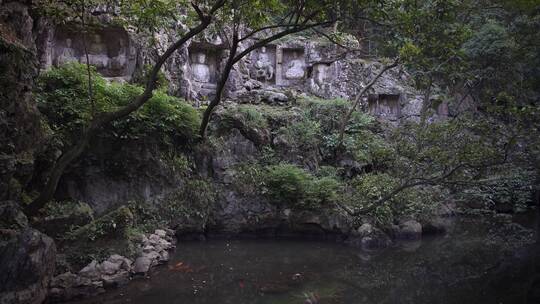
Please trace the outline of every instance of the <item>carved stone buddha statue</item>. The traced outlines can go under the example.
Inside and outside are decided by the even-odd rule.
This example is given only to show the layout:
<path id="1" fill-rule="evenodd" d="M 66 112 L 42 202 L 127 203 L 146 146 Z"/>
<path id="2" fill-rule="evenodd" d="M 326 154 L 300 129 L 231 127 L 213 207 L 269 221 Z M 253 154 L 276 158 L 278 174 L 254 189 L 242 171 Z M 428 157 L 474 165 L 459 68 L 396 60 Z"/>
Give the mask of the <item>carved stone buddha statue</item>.
<path id="1" fill-rule="evenodd" d="M 268 53 L 267 52 L 266 47 L 262 47 L 260 52 L 259 53 L 256 61 L 254 65 L 256 70 L 256 75 L 257 79 L 271 80 L 273 78 L 274 74 L 274 68 L 272 62 Z"/>
<path id="2" fill-rule="evenodd" d="M 210 82 L 210 69 L 207 63 L 206 62 L 206 55 L 203 53 L 198 53 L 195 57 L 195 61 L 192 65 L 193 78 L 194 80 L 199 82 L 206 83 Z"/>
<path id="3" fill-rule="evenodd" d="M 285 78 L 293 80 L 301 79 L 304 77 L 305 73 L 304 68 L 304 64 L 300 58 L 299 59 L 298 54 L 297 52 L 293 52 L 293 58 L 289 63 L 287 66 L 287 69 L 285 73 Z"/>
<path id="4" fill-rule="evenodd" d="M 68 38 L 65 42 L 65 47 L 63 47 L 60 53 L 57 57 L 54 63 L 58 66 L 69 62 L 78 61 L 77 57 L 76 59 L 75 51 L 72 47 L 72 40 Z"/>
<path id="5" fill-rule="evenodd" d="M 119 54 L 111 59 L 110 58 L 109 68 L 116 73 L 120 73 L 123 71 L 127 64 L 127 49 L 125 45 L 125 41 L 122 39 L 120 39 L 119 42 L 120 47 L 118 53 Z"/>
<path id="6" fill-rule="evenodd" d="M 102 41 L 100 35 L 94 35 L 93 40 L 88 49 L 88 53 L 89 63 L 99 69 L 107 68 L 109 64 L 109 58 L 107 53 L 107 49 L 106 45 Z M 87 62 L 84 54 L 81 58 L 81 62 Z"/>

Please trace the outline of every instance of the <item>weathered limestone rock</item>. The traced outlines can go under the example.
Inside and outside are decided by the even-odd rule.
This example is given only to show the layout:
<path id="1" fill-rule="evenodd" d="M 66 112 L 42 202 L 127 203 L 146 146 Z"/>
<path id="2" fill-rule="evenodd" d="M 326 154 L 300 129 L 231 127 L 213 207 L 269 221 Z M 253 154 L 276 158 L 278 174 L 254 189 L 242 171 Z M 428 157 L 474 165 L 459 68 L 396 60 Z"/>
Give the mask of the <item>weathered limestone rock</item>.
<path id="1" fill-rule="evenodd" d="M 80 170 L 65 173 L 66 178 L 62 180 L 59 186 L 60 191 L 64 191 L 74 200 L 87 202 L 98 216 L 117 207 L 119 202 L 134 201 L 142 201 L 150 203 L 158 203 L 165 199 L 170 193 L 176 191 L 181 181 L 181 173 L 174 170 L 162 160 L 158 145 L 150 139 L 143 142 L 139 141 L 123 141 L 121 146 L 111 140 L 104 139 L 86 151 L 88 156 Z M 112 164 L 123 164 L 122 174 L 111 177 L 108 166 Z M 135 163 L 139 165 L 134 166 L 126 165 Z M 144 171 L 144 175 L 139 173 Z"/>
<path id="2" fill-rule="evenodd" d="M 151 245 L 148 245 L 143 248 L 143 253 L 147 253 L 151 252 L 156 251 L 155 247 Z"/>
<path id="3" fill-rule="evenodd" d="M 220 150 L 212 158 L 212 166 L 214 177 L 226 183 L 232 182 L 233 177 L 230 168 L 235 165 L 249 160 L 253 160 L 258 153 L 258 151 L 253 142 L 244 137 L 238 129 L 233 129 Z"/>
<path id="4" fill-rule="evenodd" d="M 373 227 L 372 225 L 368 223 L 364 223 L 355 231 L 358 236 L 368 236 L 372 233 L 374 228 Z"/>
<path id="5" fill-rule="evenodd" d="M 174 231 L 167 229 L 157 229 L 154 234 L 144 235 L 139 246 L 140 254 L 133 264 L 133 274 L 147 274 L 151 267 L 168 262 L 170 258 L 169 254 L 169 250 L 175 248 Z"/>
<path id="6" fill-rule="evenodd" d="M 104 288 L 113 288 L 118 286 L 127 284 L 129 282 L 130 278 L 130 272 L 126 270 L 122 270 L 124 271 L 119 271 L 110 275 L 103 275 L 101 279 L 102 279 L 103 284 Z"/>
<path id="7" fill-rule="evenodd" d="M 106 260 L 100 263 L 94 260 L 76 274 L 70 272 L 66 272 L 55 277 L 52 281 L 50 287 L 50 298 L 54 301 L 67 301 L 72 299 L 93 296 L 104 292 L 106 288 L 111 288 L 128 283 L 131 277 L 132 263 L 128 258 L 115 254 L 113 254 Z"/>
<path id="8" fill-rule="evenodd" d="M 40 303 L 46 298 L 48 285 L 51 280 L 55 270 L 56 248 L 52 239 L 36 230 L 28 227 L 28 221 L 17 203 L 10 201 L 2 201 L 0 205 L 0 303 Z"/>
<path id="9" fill-rule="evenodd" d="M 97 295 L 104 292 L 103 282 L 95 280 L 91 280 L 90 278 L 81 276 L 70 272 L 67 272 L 57 276 L 52 280 L 49 292 L 49 297 L 51 301 L 67 301 L 73 299 Z"/>
<path id="10" fill-rule="evenodd" d="M 55 268 L 55 261 L 56 249 L 53 240 L 36 230 L 30 228 L 26 228 L 20 231 L 10 230 L 0 230 L 0 303 L 4 304 L 13 303 L 40 303 L 47 297 L 47 289 Z"/>
<path id="11" fill-rule="evenodd" d="M 399 94 L 370 94 L 368 100 L 368 105 L 370 114 L 388 120 L 397 120 L 401 118 L 401 100 L 402 96 Z"/>
<path id="12" fill-rule="evenodd" d="M 99 269 L 100 273 L 108 275 L 111 275 L 116 273 L 120 270 L 121 266 L 121 263 L 114 263 L 108 260 L 106 260 L 99 265 Z"/>
<path id="13" fill-rule="evenodd" d="M 159 262 L 161 262 L 158 264 L 165 264 L 170 260 L 170 256 L 168 251 L 165 250 L 160 252 Z"/>
<path id="14" fill-rule="evenodd" d="M 31 17 L 29 5 L 24 1 L 2 1 L 0 12 L 0 71 L 0 193 L 0 201 L 7 200 L 19 201 L 23 190 L 33 175 L 35 155 L 43 147 L 43 143 L 47 141 L 46 135 L 41 125 L 41 116 L 33 100 L 32 90 L 35 78 L 38 74 L 39 63 L 36 54 L 36 44 L 33 39 L 39 22 Z"/>
<path id="15" fill-rule="evenodd" d="M 142 255 L 144 256 L 139 257 L 135 260 L 133 272 L 136 274 L 146 274 L 149 270 L 152 265 L 152 260 L 151 256 L 147 255 Z"/>
<path id="16" fill-rule="evenodd" d="M 346 243 L 352 246 L 358 247 L 364 250 L 373 250 L 382 249 L 387 247 L 391 245 L 391 241 L 389 236 L 381 230 L 372 226 L 372 225 L 368 223 L 363 223 L 359 228 L 354 231 L 352 231 L 349 237 L 346 241 Z"/>
<path id="17" fill-rule="evenodd" d="M 90 279 L 98 279 L 100 275 L 101 274 L 99 269 L 98 268 L 98 262 L 95 260 L 92 261 L 92 262 L 79 271 L 79 275 Z"/>
<path id="18" fill-rule="evenodd" d="M 0 229 L 9 229 L 18 230 L 23 229 L 28 226 L 28 219 L 20 209 L 19 204 L 13 201 L 0 201 Z"/>
<path id="19" fill-rule="evenodd" d="M 422 225 L 418 222 L 414 220 L 406 220 L 399 224 L 399 228 L 397 231 L 397 238 L 401 239 L 410 240 L 417 240 L 421 238 L 422 232 Z"/>
<path id="20" fill-rule="evenodd" d="M 107 261 L 114 264 L 119 265 L 119 269 L 127 270 L 128 271 L 131 269 L 132 261 L 127 258 L 117 254 L 114 254 L 110 256 Z"/>
<path id="21" fill-rule="evenodd" d="M 166 231 L 161 229 L 156 229 L 158 230 L 155 230 L 154 234 L 161 238 L 165 238 L 167 237 L 167 233 Z"/>

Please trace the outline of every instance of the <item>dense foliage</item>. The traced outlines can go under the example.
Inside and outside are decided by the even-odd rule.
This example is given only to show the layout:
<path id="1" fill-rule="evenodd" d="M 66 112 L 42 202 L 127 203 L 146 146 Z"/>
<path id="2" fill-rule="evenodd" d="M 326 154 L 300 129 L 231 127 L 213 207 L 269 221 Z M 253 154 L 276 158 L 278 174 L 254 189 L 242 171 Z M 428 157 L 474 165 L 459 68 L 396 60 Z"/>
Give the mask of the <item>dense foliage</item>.
<path id="1" fill-rule="evenodd" d="M 210 31 L 218 32 L 227 26 L 228 42 L 240 43 L 256 34 L 271 37 L 282 28 L 293 28 L 298 25 L 282 25 L 287 19 L 305 22 L 337 21 L 327 38 L 339 39 L 350 33 L 359 38 L 360 54 L 367 53 L 362 47 L 365 33 L 371 42 L 367 55 L 377 54 L 383 63 L 398 62 L 409 72 L 416 87 L 424 97 L 419 121 L 404 122 L 397 128 L 387 125 L 360 111 L 353 111 L 349 118 L 350 100 L 323 100 L 309 97 L 299 98 L 287 107 L 260 105 L 227 106 L 220 115 L 210 140 L 219 144 L 231 129 L 236 129 L 255 144 L 260 154 L 252 162 L 238 166 L 234 182 L 236 191 L 246 195 L 261 195 L 279 207 L 312 209 L 336 207 L 355 216 L 369 214 L 380 224 L 390 224 L 403 215 L 420 216 L 445 203 L 454 202 L 466 207 L 478 201 L 487 209 L 522 210 L 530 200 L 530 193 L 540 176 L 539 105 L 539 6 L 535 1 L 484 0 L 374 1 L 303 1 L 302 7 L 294 6 L 295 1 L 228 1 L 223 10 L 217 13 Z M 36 97 L 60 146 L 71 147 L 94 118 L 127 105 L 144 91 L 139 85 L 109 83 L 94 71 L 90 71 L 92 90 L 88 87 L 87 66 L 71 64 L 46 72 L 40 77 Z M 138 110 L 123 119 L 114 119 L 99 135 L 117 140 L 151 138 L 170 148 L 178 144 L 195 143 L 200 125 L 203 135 L 214 107 L 221 101 L 218 95 L 207 109 L 202 124 L 197 112 L 179 99 L 166 94 L 163 88 L 154 92 L 152 98 Z M 114 21 L 123 26 L 133 26 L 149 37 L 148 45 L 157 46 L 156 34 L 175 21 L 191 26 L 197 23 L 197 12 L 184 1 L 126 1 L 120 7 L 120 17 Z M 197 180 L 193 182 L 163 207 L 171 209 L 164 214 L 206 221 L 214 199 L 211 183 Z M 77 1 L 65 1 L 65 7 L 58 8 L 43 0 L 46 12 L 70 21 L 93 20 Z M 447 120 L 430 119 L 430 111 L 444 101 L 452 110 Z M 187 167 L 187 158 L 173 153 L 173 166 Z M 228 61 L 229 68 L 246 54 L 235 49 Z M 220 75 L 220 91 L 225 86 L 228 74 Z M 200 6 L 206 11 L 212 2 L 201 1 Z M 158 86 L 167 85 L 163 77 L 157 77 Z M 104 0 L 94 0 L 87 5 L 109 3 Z M 143 84 L 147 81 L 146 74 L 136 80 Z M 189 199 L 196 203 L 187 207 Z M 342 121 L 345 128 L 340 132 Z"/>
<path id="2" fill-rule="evenodd" d="M 85 66 L 77 63 L 72 63 L 58 68 L 54 68 L 40 76 L 38 89 L 36 95 L 39 109 L 47 118 L 49 125 L 56 136 L 64 145 L 72 143 L 78 137 L 85 126 L 92 117 L 100 113 L 114 110 L 128 103 L 142 92 L 142 87 L 130 84 L 108 83 L 105 79 L 94 71 L 92 73 L 94 96 L 92 103 L 88 98 L 88 85 Z M 141 109 L 122 120 L 115 121 L 106 128 L 106 132 L 102 135 L 118 139 L 126 139 L 149 138 L 158 139 L 161 143 L 169 145 L 193 142 L 196 138 L 200 117 L 196 110 L 178 98 L 167 95 L 164 91 L 157 91 L 151 99 Z"/>
<path id="3" fill-rule="evenodd" d="M 298 208 L 342 208 L 353 214 L 365 214 L 373 216 L 380 224 L 388 224 L 405 215 L 417 217 L 422 217 L 435 211 L 440 205 L 455 202 L 465 209 L 481 201 L 485 209 L 522 210 L 531 200 L 530 193 L 534 180 L 531 168 L 509 168 L 509 159 L 516 161 L 524 156 L 519 147 L 499 134 L 505 134 L 505 127 L 489 119 L 464 114 L 457 118 L 432 122 L 426 125 L 412 121 L 403 124 L 398 128 L 386 126 L 368 115 L 357 112 L 348 126 L 344 140 L 345 154 L 335 155 L 335 143 L 341 114 L 346 110 L 346 102 L 339 100 L 324 100 L 305 98 L 298 101 L 294 113 L 278 111 L 263 105 L 243 105 L 229 108 L 221 115 L 225 118 L 220 122 L 228 128 L 257 129 L 264 126 L 270 129 L 275 139 L 272 143 L 265 145 L 257 162 L 238 167 L 236 179 L 237 190 L 245 194 L 264 194 L 272 201 L 280 205 Z M 507 172 L 525 170 L 521 175 L 507 175 Z"/>

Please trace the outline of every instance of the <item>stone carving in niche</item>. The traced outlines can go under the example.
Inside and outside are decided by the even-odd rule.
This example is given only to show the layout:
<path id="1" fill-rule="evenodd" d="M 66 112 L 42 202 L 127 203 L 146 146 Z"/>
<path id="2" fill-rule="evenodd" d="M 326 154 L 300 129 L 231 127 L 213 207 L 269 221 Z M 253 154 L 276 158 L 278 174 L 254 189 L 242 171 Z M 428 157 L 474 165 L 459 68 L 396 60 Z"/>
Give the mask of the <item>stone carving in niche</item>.
<path id="1" fill-rule="evenodd" d="M 293 53 L 291 61 L 287 63 L 287 68 L 285 72 L 285 78 L 288 79 L 292 79 L 294 80 L 299 79 L 303 79 L 305 74 L 305 70 L 304 63 L 298 56 L 298 52 L 294 51 L 293 52 Z"/>
<path id="2" fill-rule="evenodd" d="M 190 71 L 188 79 L 190 83 L 192 93 L 189 94 L 196 99 L 203 99 L 211 96 L 215 93 L 218 76 L 219 67 L 219 63 L 221 59 L 222 49 L 218 46 L 205 43 L 193 43 L 189 49 L 189 61 Z"/>
<path id="3" fill-rule="evenodd" d="M 297 49 L 282 48 L 281 51 L 282 62 L 281 65 L 281 79 L 280 84 L 285 86 L 289 85 L 298 84 L 302 82 L 306 77 L 306 65 L 305 60 L 304 49 L 295 48 Z"/>
<path id="4" fill-rule="evenodd" d="M 98 71 L 106 69 L 109 65 L 109 56 L 107 46 L 103 43 L 100 35 L 96 33 L 88 43 L 89 44 L 88 49 L 88 53 L 89 63 L 94 66 L 98 69 Z M 81 57 L 80 62 L 85 63 L 86 59 L 84 53 Z"/>
<path id="5" fill-rule="evenodd" d="M 369 111 L 372 115 L 384 118 L 395 119 L 399 118 L 400 114 L 400 94 L 371 94 L 368 98 Z"/>
<path id="6" fill-rule="evenodd" d="M 271 47 L 262 47 L 254 52 L 253 51 L 252 63 L 253 61 L 252 75 L 256 80 L 261 81 L 265 83 L 270 83 L 275 81 L 275 47 L 269 46 Z"/>
<path id="7" fill-rule="evenodd" d="M 87 36 L 85 41 L 80 33 L 64 27 L 59 27 L 55 31 L 52 50 L 49 51 L 53 58 L 52 62 L 55 66 L 59 66 L 68 62 L 77 61 L 83 63 L 87 62 L 85 51 L 85 42 L 88 55 L 88 60 L 90 64 L 96 67 L 97 71 L 106 77 L 119 78 L 129 78 L 132 74 L 135 68 L 136 58 L 136 50 L 131 45 L 129 37 L 125 29 L 112 27 L 95 30 L 92 34 Z"/>
<path id="8" fill-rule="evenodd" d="M 312 92 L 322 97 L 330 91 L 331 65 L 324 63 L 318 63 L 314 64 L 311 70 L 311 76 L 309 81 L 310 87 Z"/>
<path id="9" fill-rule="evenodd" d="M 55 65 L 57 66 L 68 63 L 69 62 L 78 61 L 75 50 L 72 47 L 72 40 L 68 38 L 68 39 L 65 40 L 65 45 L 59 49 L 58 54 L 55 60 Z"/>
<path id="10" fill-rule="evenodd" d="M 128 47 L 125 40 L 119 40 L 119 50 L 118 55 L 110 59 L 109 67 L 111 71 L 112 71 L 116 74 L 120 74 L 125 67 L 127 66 L 128 62 L 128 56 L 129 52 Z"/>
<path id="11" fill-rule="evenodd" d="M 195 60 L 192 64 L 193 80 L 200 82 L 207 83 L 211 82 L 210 81 L 210 68 L 206 62 L 206 55 L 202 52 L 194 54 Z"/>

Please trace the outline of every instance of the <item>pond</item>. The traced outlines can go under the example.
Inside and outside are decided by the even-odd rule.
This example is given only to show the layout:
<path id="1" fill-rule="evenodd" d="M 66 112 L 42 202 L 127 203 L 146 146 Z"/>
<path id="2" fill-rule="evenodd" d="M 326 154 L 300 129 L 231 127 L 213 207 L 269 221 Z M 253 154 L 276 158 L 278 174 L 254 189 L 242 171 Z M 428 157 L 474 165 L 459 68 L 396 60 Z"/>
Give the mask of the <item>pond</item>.
<path id="1" fill-rule="evenodd" d="M 169 264 L 154 269 L 150 278 L 135 279 L 127 285 L 97 297 L 78 303 L 136 303 L 242 304 L 335 303 L 528 303 L 527 297 L 531 298 L 531 280 L 539 263 L 531 256 L 534 246 L 529 246 L 530 240 L 534 238 L 532 230 L 524 230 L 521 226 L 471 220 L 460 220 L 446 236 L 429 237 L 417 242 L 403 242 L 384 250 L 368 252 L 331 242 L 288 240 L 215 240 L 203 242 L 180 243 Z"/>

